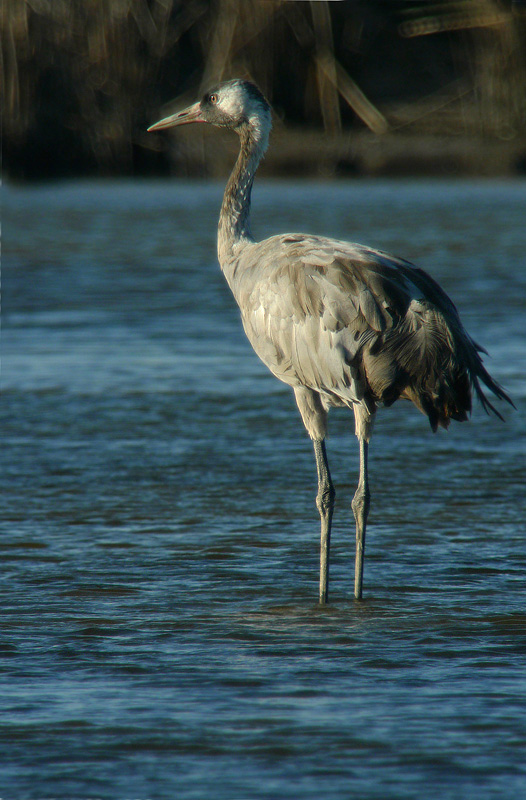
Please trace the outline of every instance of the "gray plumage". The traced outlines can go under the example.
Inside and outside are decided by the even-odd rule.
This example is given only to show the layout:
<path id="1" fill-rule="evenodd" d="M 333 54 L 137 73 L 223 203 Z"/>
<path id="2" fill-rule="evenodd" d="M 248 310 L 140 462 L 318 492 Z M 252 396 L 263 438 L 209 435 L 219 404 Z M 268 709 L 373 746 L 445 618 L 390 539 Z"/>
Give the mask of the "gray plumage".
<path id="1" fill-rule="evenodd" d="M 399 398 L 411 400 L 428 418 L 433 432 L 440 426 L 447 428 L 451 419 L 465 421 L 472 408 L 472 387 L 486 410 L 502 418 L 482 390 L 481 383 L 498 398 L 514 404 L 486 370 L 479 353 L 486 352 L 467 335 L 453 302 L 430 276 L 406 261 L 365 246 L 320 236 L 293 233 L 274 236 L 257 243 L 252 238 L 249 225 L 250 198 L 255 171 L 267 147 L 271 124 L 270 107 L 257 87 L 246 81 L 236 80 L 219 84 L 194 105 L 153 125 L 149 131 L 199 121 L 233 129 L 240 135 L 240 152 L 225 191 L 218 227 L 218 256 L 221 267 L 240 309 L 245 332 L 258 356 L 275 376 L 293 388 L 302 419 L 314 445 L 318 476 L 317 505 L 321 515 L 320 602 L 327 602 L 330 531 L 335 494 L 326 455 L 327 412 L 332 405 L 353 407 L 360 446 L 360 481 L 352 503 L 357 529 L 355 597 L 361 597 L 366 523 L 370 501 L 367 467 L 368 446 L 377 406 L 389 406 Z"/>

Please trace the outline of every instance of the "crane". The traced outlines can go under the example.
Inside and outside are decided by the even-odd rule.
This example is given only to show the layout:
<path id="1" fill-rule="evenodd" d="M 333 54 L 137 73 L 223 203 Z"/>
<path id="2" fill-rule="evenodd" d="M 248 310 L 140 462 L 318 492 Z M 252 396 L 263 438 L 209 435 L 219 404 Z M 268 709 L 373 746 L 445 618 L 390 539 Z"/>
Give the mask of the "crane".
<path id="1" fill-rule="evenodd" d="M 432 430 L 448 427 L 450 420 L 465 421 L 471 411 L 473 389 L 486 411 L 504 419 L 482 391 L 481 383 L 501 400 L 514 404 L 485 368 L 479 353 L 487 353 L 467 333 L 452 301 L 433 278 L 409 262 L 371 247 L 316 235 L 287 232 L 256 242 L 250 232 L 251 191 L 257 167 L 267 148 L 271 126 L 271 108 L 255 83 L 237 79 L 217 84 L 196 103 L 148 127 L 149 132 L 192 123 L 205 123 L 234 130 L 240 137 L 240 152 L 225 189 L 219 218 L 217 242 L 219 263 L 241 312 L 244 330 L 257 355 L 277 378 L 291 386 L 305 427 L 313 443 L 318 479 L 316 502 L 321 522 L 319 603 L 328 603 L 330 538 L 335 495 L 325 444 L 329 408 L 344 405 L 354 410 L 355 431 L 359 444 L 359 481 L 352 503 L 356 526 L 356 544 L 354 596 L 362 599 L 365 538 L 371 496 L 368 475 L 368 447 L 378 406 L 390 406 L 399 398 L 408 399 L 428 417 Z"/>

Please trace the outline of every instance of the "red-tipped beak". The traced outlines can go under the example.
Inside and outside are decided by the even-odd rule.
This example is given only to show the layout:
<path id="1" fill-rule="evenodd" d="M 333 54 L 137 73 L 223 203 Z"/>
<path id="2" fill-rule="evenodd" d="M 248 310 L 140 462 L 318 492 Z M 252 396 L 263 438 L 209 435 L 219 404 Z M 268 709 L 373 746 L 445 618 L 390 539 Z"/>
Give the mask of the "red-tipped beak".
<path id="1" fill-rule="evenodd" d="M 175 126 L 197 122 L 205 122 L 201 115 L 201 110 L 199 102 L 171 116 L 165 118 L 150 126 L 147 130 L 150 131 L 163 129 Z"/>

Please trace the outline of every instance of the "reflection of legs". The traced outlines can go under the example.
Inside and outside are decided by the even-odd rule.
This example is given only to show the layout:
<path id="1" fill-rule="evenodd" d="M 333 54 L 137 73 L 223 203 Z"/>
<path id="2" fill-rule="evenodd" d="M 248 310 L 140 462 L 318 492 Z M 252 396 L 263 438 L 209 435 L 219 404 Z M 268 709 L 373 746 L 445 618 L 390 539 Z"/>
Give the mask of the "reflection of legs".
<path id="1" fill-rule="evenodd" d="M 335 492 L 332 482 L 328 464 L 324 440 L 327 432 L 327 412 L 322 403 L 320 395 L 316 392 L 303 387 L 299 387 L 294 390 L 297 404 L 301 414 L 306 430 L 313 441 L 318 477 L 318 490 L 316 501 L 321 520 L 320 578 L 320 604 L 326 603 L 328 598 L 329 564 L 330 536 L 332 516 L 334 505 Z"/>
<path id="2" fill-rule="evenodd" d="M 320 569 L 319 599 L 321 604 L 328 603 L 329 568 L 331 523 L 334 505 L 335 491 L 332 482 L 327 459 L 324 440 L 317 439 L 313 441 L 318 477 L 318 493 L 316 499 L 316 503 L 320 514 L 321 522 Z"/>
<path id="3" fill-rule="evenodd" d="M 352 507 L 356 523 L 356 546 L 354 594 L 357 599 L 361 599 L 362 595 L 364 556 L 367 519 L 370 505 L 370 494 L 368 482 L 368 445 L 374 420 L 362 406 L 354 405 L 356 428 L 356 434 L 359 440 L 360 460 L 360 469 L 358 486 L 352 502 Z"/>

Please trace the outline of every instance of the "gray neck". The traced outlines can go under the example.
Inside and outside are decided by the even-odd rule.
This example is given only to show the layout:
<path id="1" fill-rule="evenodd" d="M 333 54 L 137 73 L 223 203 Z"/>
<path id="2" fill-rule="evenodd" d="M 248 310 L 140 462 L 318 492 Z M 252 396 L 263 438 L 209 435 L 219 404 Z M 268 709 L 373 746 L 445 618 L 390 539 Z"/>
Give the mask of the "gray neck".
<path id="1" fill-rule="evenodd" d="M 218 234 L 218 250 L 219 261 L 222 267 L 232 254 L 234 245 L 246 241 L 252 241 L 249 221 L 251 198 L 251 191 L 256 170 L 268 144 L 268 131 L 247 124 L 240 131 L 240 152 L 226 187 L 224 195 L 219 219 Z"/>

